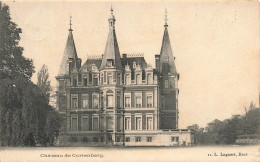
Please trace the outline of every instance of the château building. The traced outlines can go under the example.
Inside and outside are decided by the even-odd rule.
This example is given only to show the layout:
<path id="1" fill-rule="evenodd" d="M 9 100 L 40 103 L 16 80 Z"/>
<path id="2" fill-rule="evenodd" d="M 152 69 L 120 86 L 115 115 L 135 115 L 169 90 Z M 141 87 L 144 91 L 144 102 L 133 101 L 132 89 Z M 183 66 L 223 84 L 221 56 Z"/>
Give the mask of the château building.
<path id="1" fill-rule="evenodd" d="M 168 32 L 167 17 L 165 23 L 161 51 L 159 55 L 155 55 L 155 70 L 145 61 L 143 54 L 124 54 L 120 55 L 119 46 L 117 40 L 115 28 L 115 18 L 112 7 L 111 12 L 108 20 L 109 24 L 109 31 L 105 48 L 104 54 L 99 56 L 89 56 L 85 63 L 78 57 L 70 23 L 69 33 L 64 53 L 57 78 L 58 83 L 57 98 L 58 109 L 61 117 L 62 125 L 59 141 L 59 146 L 110 146 L 114 145 L 131 146 L 168 146 L 189 145 L 193 142 L 193 137 L 190 130 L 182 129 L 178 129 L 178 97 L 179 91 L 178 86 L 179 74 L 176 69 L 175 60 L 172 51 Z"/>

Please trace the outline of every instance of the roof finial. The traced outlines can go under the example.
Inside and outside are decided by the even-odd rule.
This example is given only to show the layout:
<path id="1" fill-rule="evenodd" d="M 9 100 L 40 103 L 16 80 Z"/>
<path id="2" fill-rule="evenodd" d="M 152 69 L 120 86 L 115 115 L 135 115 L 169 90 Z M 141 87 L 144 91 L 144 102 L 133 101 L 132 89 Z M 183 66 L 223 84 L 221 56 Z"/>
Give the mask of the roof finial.
<path id="1" fill-rule="evenodd" d="M 167 9 L 165 9 L 165 25 L 163 26 L 167 27 L 168 26 L 167 23 L 168 20 L 167 15 Z"/>
<path id="2" fill-rule="evenodd" d="M 112 2 L 111 0 L 111 9 L 110 10 L 112 15 L 113 15 L 113 11 Z"/>
<path id="3" fill-rule="evenodd" d="M 70 27 L 69 31 L 73 31 L 71 27 L 72 26 L 71 19 L 72 21 L 72 16 L 70 16 Z"/>

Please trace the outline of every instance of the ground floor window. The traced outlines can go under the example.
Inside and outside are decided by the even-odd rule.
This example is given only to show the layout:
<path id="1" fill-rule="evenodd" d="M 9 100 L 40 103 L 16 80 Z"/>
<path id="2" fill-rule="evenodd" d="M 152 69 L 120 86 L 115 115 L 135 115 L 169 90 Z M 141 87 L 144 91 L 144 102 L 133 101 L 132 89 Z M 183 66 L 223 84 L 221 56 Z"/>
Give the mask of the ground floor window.
<path id="1" fill-rule="evenodd" d="M 121 141 L 121 137 L 116 137 L 116 142 L 120 142 Z"/>
<path id="2" fill-rule="evenodd" d="M 72 137 L 72 142 L 77 142 L 77 138 L 76 137 Z"/>
<path id="3" fill-rule="evenodd" d="M 86 142 L 88 141 L 87 137 L 83 137 L 83 140 L 81 141 Z"/>
<path id="4" fill-rule="evenodd" d="M 174 142 L 179 142 L 179 137 L 171 137 L 171 141 Z"/>
<path id="5" fill-rule="evenodd" d="M 98 142 L 98 137 L 95 137 L 93 138 L 94 142 Z"/>
<path id="6" fill-rule="evenodd" d="M 136 142 L 141 142 L 141 137 L 136 137 Z"/>
<path id="7" fill-rule="evenodd" d="M 126 137 L 125 143 L 126 142 L 130 142 L 130 137 Z"/>
<path id="8" fill-rule="evenodd" d="M 147 142 L 152 142 L 152 137 L 147 137 Z"/>

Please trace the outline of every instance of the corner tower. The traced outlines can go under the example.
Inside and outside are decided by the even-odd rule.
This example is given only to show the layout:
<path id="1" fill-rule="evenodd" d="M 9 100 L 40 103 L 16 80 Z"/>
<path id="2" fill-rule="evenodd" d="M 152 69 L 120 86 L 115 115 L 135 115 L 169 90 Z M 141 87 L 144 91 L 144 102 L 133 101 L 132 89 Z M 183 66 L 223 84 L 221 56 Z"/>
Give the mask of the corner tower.
<path id="1" fill-rule="evenodd" d="M 109 19 L 108 18 L 109 26 L 109 31 L 108 35 L 105 49 L 100 68 L 100 98 L 102 103 L 103 113 L 105 116 L 101 120 L 105 121 L 104 123 L 106 138 L 112 140 L 108 140 L 108 142 L 115 141 L 123 138 L 123 132 L 122 134 L 123 126 L 123 83 L 122 81 L 123 71 L 120 54 L 115 30 L 115 22 L 116 20 L 113 11 L 112 7 L 111 7 Z"/>
<path id="2" fill-rule="evenodd" d="M 71 25 L 71 16 L 70 18 L 70 25 L 69 32 L 65 48 L 64 52 L 60 66 L 59 73 L 58 71 L 58 76 L 56 76 L 56 78 L 58 82 L 57 97 L 58 95 L 57 101 L 57 105 L 59 109 L 60 112 L 65 112 L 66 108 L 66 87 L 73 84 L 74 83 L 76 84 L 78 76 L 78 72 L 81 65 L 81 60 L 82 59 L 78 58 L 76 49 L 73 36 Z"/>
<path id="3" fill-rule="evenodd" d="M 173 55 L 169 36 L 168 32 L 167 15 L 167 11 L 165 11 L 165 19 L 164 32 L 161 49 L 159 57 L 157 55 L 157 64 L 159 64 L 158 69 L 157 69 L 159 73 L 159 86 L 160 92 L 159 96 L 160 120 L 160 129 L 178 129 L 178 92 L 179 94 L 178 85 L 179 75 L 177 72 L 175 64 L 175 58 Z"/>

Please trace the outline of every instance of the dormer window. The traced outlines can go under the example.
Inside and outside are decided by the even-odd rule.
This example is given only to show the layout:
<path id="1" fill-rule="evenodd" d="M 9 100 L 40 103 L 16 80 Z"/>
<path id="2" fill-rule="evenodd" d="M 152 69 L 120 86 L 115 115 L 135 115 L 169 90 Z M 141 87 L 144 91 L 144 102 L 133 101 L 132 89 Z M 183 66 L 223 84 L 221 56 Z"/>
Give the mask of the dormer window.
<path id="1" fill-rule="evenodd" d="M 134 60 L 133 64 L 133 68 L 136 68 L 136 62 Z"/>
<path id="2" fill-rule="evenodd" d="M 114 63 L 112 59 L 107 59 L 107 65 L 108 67 L 112 67 Z"/>

